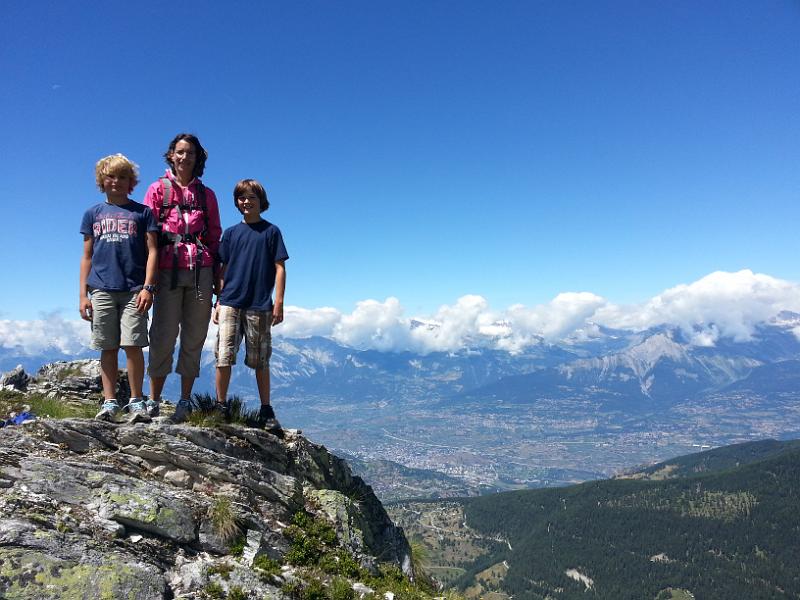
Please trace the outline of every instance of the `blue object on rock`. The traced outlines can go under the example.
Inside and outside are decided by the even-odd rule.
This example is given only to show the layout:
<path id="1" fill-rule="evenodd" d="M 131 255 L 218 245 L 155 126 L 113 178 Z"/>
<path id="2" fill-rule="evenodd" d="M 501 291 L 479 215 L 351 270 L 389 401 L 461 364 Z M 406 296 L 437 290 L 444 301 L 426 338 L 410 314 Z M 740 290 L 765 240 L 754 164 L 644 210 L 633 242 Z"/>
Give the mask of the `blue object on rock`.
<path id="1" fill-rule="evenodd" d="M 35 414 L 29 411 L 23 411 L 15 416 L 5 420 L 0 420 L 0 428 L 13 425 L 20 425 L 29 420 L 33 420 L 36 418 Z"/>

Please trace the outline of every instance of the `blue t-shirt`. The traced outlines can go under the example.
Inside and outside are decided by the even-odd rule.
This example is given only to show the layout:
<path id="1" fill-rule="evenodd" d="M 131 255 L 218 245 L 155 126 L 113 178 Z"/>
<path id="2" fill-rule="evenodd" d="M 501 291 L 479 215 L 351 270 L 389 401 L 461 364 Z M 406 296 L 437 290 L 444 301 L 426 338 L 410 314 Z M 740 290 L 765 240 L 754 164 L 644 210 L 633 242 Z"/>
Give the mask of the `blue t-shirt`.
<path id="1" fill-rule="evenodd" d="M 272 310 L 272 293 L 276 276 L 275 263 L 289 259 L 279 228 L 268 222 L 263 220 L 252 224 L 240 223 L 225 230 L 220 246 L 219 254 L 221 262 L 226 266 L 223 289 L 219 299 L 221 304 L 235 308 L 268 311 Z"/>
<path id="2" fill-rule="evenodd" d="M 93 236 L 93 248 L 91 269 L 87 281 L 89 288 L 107 291 L 139 291 L 145 282 L 147 255 L 146 232 L 158 231 L 158 224 L 151 210 L 142 204 L 130 200 L 127 204 L 119 206 L 103 202 L 92 207 L 84 213 L 80 230 L 80 234 Z"/>

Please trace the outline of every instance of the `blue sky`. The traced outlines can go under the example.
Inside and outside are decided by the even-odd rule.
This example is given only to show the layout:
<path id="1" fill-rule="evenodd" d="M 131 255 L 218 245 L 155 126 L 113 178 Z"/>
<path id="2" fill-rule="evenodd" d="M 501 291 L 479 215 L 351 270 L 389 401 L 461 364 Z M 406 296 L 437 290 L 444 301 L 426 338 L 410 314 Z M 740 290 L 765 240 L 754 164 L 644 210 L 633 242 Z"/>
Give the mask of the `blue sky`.
<path id="1" fill-rule="evenodd" d="M 360 300 L 398 298 L 407 314 L 429 314 L 467 294 L 479 295 L 495 308 L 546 303 L 562 292 L 589 292 L 620 304 L 644 302 L 668 288 L 700 280 L 712 272 L 749 270 L 791 282 L 800 281 L 797 228 L 800 194 L 800 3 L 795 1 L 545 2 L 44 2 L 4 2 L 0 35 L 0 115 L 0 189 L 10 268 L 6 273 L 0 319 L 27 320 L 54 313 L 76 319 L 81 213 L 103 197 L 94 187 L 93 166 L 98 157 L 121 151 L 140 165 L 142 182 L 132 195 L 140 201 L 148 183 L 162 174 L 165 145 L 179 131 L 197 132 L 210 154 L 204 180 L 220 197 L 224 227 L 239 220 L 229 195 L 238 178 L 254 177 L 264 182 L 273 204 L 266 216 L 282 228 L 289 249 L 287 303 L 309 309 L 329 307 L 348 313 Z"/>

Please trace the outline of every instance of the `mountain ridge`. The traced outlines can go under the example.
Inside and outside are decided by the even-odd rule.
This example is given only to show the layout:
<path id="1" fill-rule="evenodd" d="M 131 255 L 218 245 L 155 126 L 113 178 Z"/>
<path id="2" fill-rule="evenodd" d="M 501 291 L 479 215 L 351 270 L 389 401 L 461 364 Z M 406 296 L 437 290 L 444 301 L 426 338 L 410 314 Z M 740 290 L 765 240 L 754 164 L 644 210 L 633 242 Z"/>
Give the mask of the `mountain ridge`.
<path id="1" fill-rule="evenodd" d="M 488 497 L 440 501 L 395 503 L 390 506 L 391 515 L 412 537 L 423 541 L 434 559 L 435 573 L 450 573 L 451 580 L 469 596 L 539 600 L 546 598 L 583 599 L 587 594 L 604 599 L 672 598 L 670 590 L 683 590 L 687 597 L 718 599 L 737 598 L 764 599 L 800 597 L 800 583 L 795 558 L 800 549 L 800 526 L 795 515 L 800 496 L 800 441 L 763 440 L 677 457 L 651 468 L 650 473 L 661 473 L 671 465 L 680 465 L 666 477 L 649 479 L 613 479 L 589 482 L 565 488 L 505 492 Z M 462 549 L 454 556 L 453 547 Z"/>

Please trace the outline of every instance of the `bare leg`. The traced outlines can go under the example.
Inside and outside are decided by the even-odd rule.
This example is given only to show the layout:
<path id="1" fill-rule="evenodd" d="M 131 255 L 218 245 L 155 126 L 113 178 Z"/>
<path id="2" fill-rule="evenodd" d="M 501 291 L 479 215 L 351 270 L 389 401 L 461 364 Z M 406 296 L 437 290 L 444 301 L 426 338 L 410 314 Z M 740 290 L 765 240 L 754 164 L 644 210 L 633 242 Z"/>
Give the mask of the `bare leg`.
<path id="1" fill-rule="evenodd" d="M 218 403 L 223 404 L 227 402 L 227 395 L 231 374 L 231 366 L 216 367 L 216 398 Z"/>
<path id="2" fill-rule="evenodd" d="M 269 366 L 268 366 L 254 370 L 260 399 L 262 405 L 270 405 L 270 375 Z"/>
<path id="3" fill-rule="evenodd" d="M 166 376 L 161 376 L 157 377 L 151 376 L 150 381 L 150 400 L 160 401 L 163 388 L 166 380 Z"/>
<path id="4" fill-rule="evenodd" d="M 103 387 L 104 397 L 106 400 L 116 398 L 116 389 L 118 370 L 118 354 L 119 348 L 107 350 L 102 350 L 100 362 L 101 370 L 101 378 Z"/>
<path id="5" fill-rule="evenodd" d="M 196 378 L 191 376 L 181 375 L 181 399 L 191 399 L 192 390 L 194 382 Z"/>
<path id="6" fill-rule="evenodd" d="M 142 348 L 130 346 L 122 348 L 126 352 L 128 377 L 132 398 L 142 398 L 144 371 L 144 360 Z"/>

